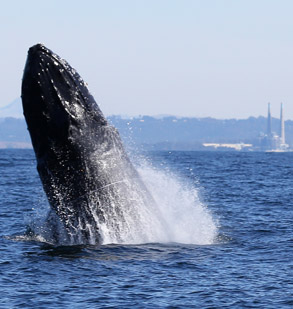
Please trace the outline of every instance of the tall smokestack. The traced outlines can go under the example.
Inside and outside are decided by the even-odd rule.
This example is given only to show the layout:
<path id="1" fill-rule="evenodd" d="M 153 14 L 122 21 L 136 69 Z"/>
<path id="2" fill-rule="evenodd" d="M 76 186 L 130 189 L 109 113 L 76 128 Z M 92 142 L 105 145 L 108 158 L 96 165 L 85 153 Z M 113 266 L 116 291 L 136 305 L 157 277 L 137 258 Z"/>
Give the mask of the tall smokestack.
<path id="1" fill-rule="evenodd" d="M 270 107 L 270 103 L 268 103 L 268 111 L 267 126 L 267 135 L 270 136 L 272 135 L 271 124 L 271 116 Z"/>
<path id="2" fill-rule="evenodd" d="M 283 105 L 281 102 L 280 118 L 280 140 L 281 144 L 285 144 L 285 127 L 284 123 L 283 110 Z"/>

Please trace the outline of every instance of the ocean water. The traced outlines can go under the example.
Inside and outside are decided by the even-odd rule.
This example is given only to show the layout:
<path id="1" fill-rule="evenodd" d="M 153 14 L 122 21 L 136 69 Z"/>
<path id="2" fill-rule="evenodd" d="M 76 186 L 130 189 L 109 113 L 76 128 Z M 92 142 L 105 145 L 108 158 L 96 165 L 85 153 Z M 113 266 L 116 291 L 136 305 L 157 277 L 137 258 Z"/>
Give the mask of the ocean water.
<path id="1" fill-rule="evenodd" d="M 293 308 L 293 302 L 293 153 L 186 152 L 153 152 L 145 154 L 146 160 L 137 169 L 155 199 L 161 215 L 166 218 L 169 234 L 168 240 L 159 238 L 153 243 L 107 243 L 97 246 L 57 246 L 42 239 L 42 219 L 49 208 L 36 170 L 33 150 L 0 150 L 0 308 L 219 308 Z M 28 237 L 25 230 L 33 224 L 39 227 L 40 237 Z"/>

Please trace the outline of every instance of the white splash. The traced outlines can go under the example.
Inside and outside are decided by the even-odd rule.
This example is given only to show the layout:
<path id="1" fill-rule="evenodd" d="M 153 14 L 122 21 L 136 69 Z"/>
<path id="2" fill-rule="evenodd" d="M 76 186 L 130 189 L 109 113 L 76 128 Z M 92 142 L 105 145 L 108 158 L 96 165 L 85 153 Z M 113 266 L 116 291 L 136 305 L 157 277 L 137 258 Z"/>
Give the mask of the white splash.
<path id="1" fill-rule="evenodd" d="M 92 208 L 93 215 L 101 233 L 104 245 L 109 243 L 124 244 L 161 243 L 173 242 L 189 244 L 206 245 L 212 244 L 216 241 L 217 233 L 217 226 L 211 214 L 207 208 L 199 198 L 199 189 L 181 179 L 169 171 L 157 169 L 145 162 L 137 167 L 140 176 L 153 198 L 148 204 L 142 199 L 136 187 L 129 191 L 130 184 L 126 184 L 126 191 L 121 185 L 119 195 L 119 207 L 117 207 L 117 200 L 111 201 L 111 190 L 106 194 L 109 198 L 108 204 L 104 206 L 104 219 L 102 223 L 97 215 L 95 207 Z M 39 200 L 39 208 L 33 221 L 30 225 L 30 229 L 41 239 L 45 239 L 45 242 L 53 243 L 57 241 L 58 244 L 67 244 L 71 245 L 83 243 L 82 238 L 76 243 L 69 238 L 67 236 L 63 226 L 54 211 L 47 212 L 49 206 L 44 196 L 42 201 Z M 90 194 L 92 201 L 94 206 L 98 196 L 94 194 Z M 90 243 L 95 245 L 96 239 L 92 239 Z M 131 202 L 132 207 L 129 207 L 129 198 Z M 44 217 L 45 211 L 47 215 Z"/>
<path id="2" fill-rule="evenodd" d="M 214 243 L 217 233 L 217 226 L 207 208 L 200 200 L 198 194 L 198 189 L 184 184 L 174 175 L 169 172 L 156 169 L 147 165 L 144 165 L 137 168 L 140 175 L 155 201 L 155 205 L 147 205 L 143 203 L 136 205 L 136 211 L 140 213 L 139 223 L 128 216 L 128 227 L 127 231 L 120 230 L 120 240 L 112 238 L 106 225 L 102 225 L 101 229 L 103 236 L 104 244 L 113 243 L 131 243 L 160 242 L 175 242 L 189 244 L 205 245 Z M 140 232 L 143 225 L 144 235 Z"/>

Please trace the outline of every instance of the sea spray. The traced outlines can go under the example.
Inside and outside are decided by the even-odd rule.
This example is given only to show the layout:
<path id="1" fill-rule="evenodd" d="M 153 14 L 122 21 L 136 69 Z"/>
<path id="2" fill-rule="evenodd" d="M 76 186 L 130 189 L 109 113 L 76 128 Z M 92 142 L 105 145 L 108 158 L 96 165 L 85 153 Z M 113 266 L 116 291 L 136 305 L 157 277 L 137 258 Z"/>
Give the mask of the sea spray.
<path id="1" fill-rule="evenodd" d="M 205 205 L 199 200 L 198 189 L 185 182 L 168 170 L 157 169 L 148 165 L 144 165 L 138 169 L 145 183 L 146 184 L 155 200 L 160 213 L 163 217 L 165 221 L 166 232 L 169 236 L 169 241 L 173 242 L 204 245 L 213 243 L 217 235 L 217 228 L 211 214 Z M 157 242 L 161 241 L 159 238 Z"/>
<path id="2" fill-rule="evenodd" d="M 135 204 L 135 210 L 140 213 L 140 222 L 133 221 L 129 216 L 128 221 L 128 227 L 127 231 L 121 230 L 119 243 L 124 243 L 167 242 L 176 242 L 180 243 L 204 245 L 211 244 L 215 241 L 217 234 L 217 226 L 211 214 L 205 205 L 199 199 L 198 189 L 187 183 L 168 170 L 164 170 L 153 167 L 144 160 L 137 168 L 141 177 L 154 199 L 155 205 Z M 105 224 L 100 226 L 105 244 L 110 243 L 117 243 L 117 239 L 111 237 L 108 229 Z M 144 233 L 137 233 L 138 225 L 143 225 Z"/>
<path id="3" fill-rule="evenodd" d="M 102 244 L 108 244 L 112 243 L 123 244 L 162 243 L 173 242 L 189 244 L 208 245 L 215 242 L 217 235 L 217 226 L 210 212 L 205 205 L 199 198 L 199 189 L 193 184 L 188 183 L 188 179 L 182 179 L 166 168 L 157 168 L 153 166 L 143 158 L 136 167 L 139 175 L 153 198 L 149 203 L 141 203 L 139 199 L 133 202 L 133 209 L 130 211 L 123 208 L 123 199 L 121 199 L 121 210 L 123 214 L 123 222 L 119 223 L 119 214 L 115 215 L 105 214 L 105 221 L 101 222 L 96 218 L 102 238 Z M 42 197 L 39 196 L 34 218 L 30 222 L 28 230 L 30 235 L 35 240 L 41 239 L 47 242 L 59 245 L 74 245 L 82 243 L 82 239 L 77 242 L 68 237 L 64 228 L 58 216 L 51 209 L 48 214 L 49 205 L 44 194 Z M 112 230 L 118 226 L 119 232 Z M 91 199 L 95 199 L 94 193 Z M 93 239 L 92 244 L 96 244 Z"/>

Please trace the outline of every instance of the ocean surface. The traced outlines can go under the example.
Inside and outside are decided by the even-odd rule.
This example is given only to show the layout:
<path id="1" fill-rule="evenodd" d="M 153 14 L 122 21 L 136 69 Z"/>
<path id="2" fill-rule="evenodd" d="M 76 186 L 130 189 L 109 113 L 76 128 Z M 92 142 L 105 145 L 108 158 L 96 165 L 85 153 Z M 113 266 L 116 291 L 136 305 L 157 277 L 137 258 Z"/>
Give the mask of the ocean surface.
<path id="1" fill-rule="evenodd" d="M 170 237 L 168 241 L 159 240 L 151 243 L 110 243 L 94 246 L 58 246 L 48 243 L 42 236 L 42 219 L 46 214 L 48 206 L 36 169 L 33 150 L 0 150 L 0 308 L 293 308 L 293 153 L 190 152 L 146 152 L 144 163 L 138 167 L 139 172 L 154 197 L 160 211 L 166 218 L 169 227 Z M 30 237 L 26 232 L 29 226 L 38 226 L 40 237 Z"/>

